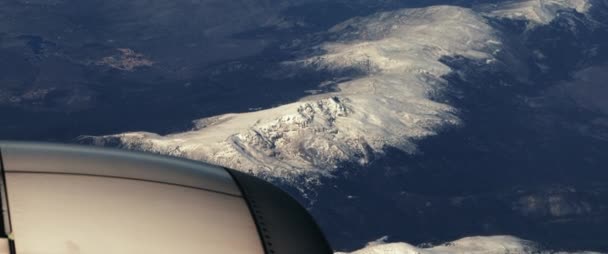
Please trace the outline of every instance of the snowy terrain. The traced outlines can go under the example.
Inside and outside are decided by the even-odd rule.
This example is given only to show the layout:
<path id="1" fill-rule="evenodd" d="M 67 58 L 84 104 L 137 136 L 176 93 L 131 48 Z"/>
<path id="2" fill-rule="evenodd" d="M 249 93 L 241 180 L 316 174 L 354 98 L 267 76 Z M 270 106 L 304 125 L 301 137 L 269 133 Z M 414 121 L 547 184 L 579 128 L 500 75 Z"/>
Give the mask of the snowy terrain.
<path id="1" fill-rule="evenodd" d="M 531 0 L 529 1 L 509 1 L 498 4 L 486 5 L 478 8 L 483 12 L 489 16 L 503 18 L 521 20 L 526 20 L 532 22 L 532 25 L 545 24 L 549 23 L 558 16 L 560 11 L 572 9 L 580 13 L 586 13 L 592 5 L 589 0 Z"/>
<path id="2" fill-rule="evenodd" d="M 517 65 L 517 59 L 510 55 L 499 31 L 492 27 L 486 17 L 524 18 L 546 24 L 561 9 L 587 10 L 588 2 L 579 0 L 567 1 L 545 1 L 536 0 L 512 2 L 493 6 L 482 6 L 479 11 L 453 6 L 438 6 L 416 9 L 406 9 L 351 19 L 330 29 L 337 39 L 318 46 L 324 53 L 284 64 L 301 67 L 329 70 L 355 70 L 362 74 L 349 81 L 338 84 L 334 92 L 307 97 L 292 103 L 255 112 L 227 114 L 195 121 L 195 127 L 190 131 L 163 136 L 146 132 L 135 132 L 96 137 L 84 137 L 99 145 L 118 144 L 122 147 L 185 157 L 209 162 L 257 174 L 283 178 L 286 182 L 295 181 L 297 176 L 304 176 L 313 182 L 317 176 L 330 175 L 341 162 L 353 162 L 365 165 L 375 156 L 382 154 L 385 147 L 395 147 L 407 152 L 415 152 L 415 141 L 434 134 L 442 127 L 459 125 L 456 108 L 437 100 L 449 84 L 442 78 L 453 71 L 439 60 L 444 57 L 461 56 L 491 65 Z"/>
<path id="3" fill-rule="evenodd" d="M 566 254 L 570 253 L 591 254 L 597 252 L 556 252 L 542 249 L 532 242 L 509 236 L 493 236 L 489 237 L 469 237 L 433 247 L 418 247 L 405 243 L 384 243 L 382 240 L 368 244 L 365 248 L 349 253 L 351 254 L 449 254 L 462 254 L 466 253 L 479 254 L 533 254 L 549 254 L 551 253 L 556 254 L 561 253 Z M 343 252 L 339 252 L 335 254 L 349 254 Z"/>

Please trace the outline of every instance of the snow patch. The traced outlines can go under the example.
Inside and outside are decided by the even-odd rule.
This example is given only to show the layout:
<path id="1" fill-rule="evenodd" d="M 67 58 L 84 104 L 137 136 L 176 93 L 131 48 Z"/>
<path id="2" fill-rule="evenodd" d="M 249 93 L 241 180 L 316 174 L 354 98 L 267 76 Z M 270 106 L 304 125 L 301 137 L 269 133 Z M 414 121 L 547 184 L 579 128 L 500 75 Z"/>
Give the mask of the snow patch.
<path id="1" fill-rule="evenodd" d="M 484 5 L 479 9 L 487 15 L 492 17 L 512 19 L 517 20 L 526 20 L 531 21 L 533 25 L 548 24 L 558 16 L 560 11 L 571 10 L 584 14 L 588 12 L 592 5 L 590 0 L 529 0 L 525 1 L 517 0 L 496 4 Z"/>
<path id="2" fill-rule="evenodd" d="M 364 248 L 360 250 L 348 253 L 344 252 L 338 252 L 335 254 L 449 254 L 458 254 L 462 253 L 473 254 L 508 254 L 512 253 L 525 254 L 547 254 L 551 253 L 555 254 L 560 253 L 566 254 L 570 253 L 591 254 L 597 252 L 558 252 L 540 249 L 535 243 L 510 236 L 497 236 L 481 237 L 468 237 L 455 241 L 432 247 L 418 247 L 405 243 L 384 243 L 385 238 L 380 241 L 375 241 L 369 244 Z"/>

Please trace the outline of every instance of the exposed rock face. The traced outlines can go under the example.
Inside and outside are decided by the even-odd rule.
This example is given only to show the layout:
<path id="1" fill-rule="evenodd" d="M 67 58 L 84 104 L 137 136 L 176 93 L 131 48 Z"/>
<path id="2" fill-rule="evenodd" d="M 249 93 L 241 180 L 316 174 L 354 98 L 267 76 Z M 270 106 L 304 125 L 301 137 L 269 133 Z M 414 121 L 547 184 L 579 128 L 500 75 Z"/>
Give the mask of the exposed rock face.
<path id="1" fill-rule="evenodd" d="M 142 67 L 151 66 L 155 63 L 152 60 L 148 59 L 143 55 L 132 50 L 128 48 L 120 48 L 116 49 L 121 53 L 119 55 L 104 57 L 96 63 L 99 65 L 106 65 L 113 68 L 125 71 L 132 71 L 136 69 Z"/>
<path id="2" fill-rule="evenodd" d="M 600 208 L 593 205 L 594 196 L 587 192 L 579 193 L 576 189 L 570 188 L 551 188 L 544 190 L 530 193 L 526 193 L 513 202 L 512 209 L 525 216 L 536 217 L 545 217 L 562 218 L 571 216 L 574 217 L 578 216 L 582 217 L 588 215 L 599 212 Z"/>

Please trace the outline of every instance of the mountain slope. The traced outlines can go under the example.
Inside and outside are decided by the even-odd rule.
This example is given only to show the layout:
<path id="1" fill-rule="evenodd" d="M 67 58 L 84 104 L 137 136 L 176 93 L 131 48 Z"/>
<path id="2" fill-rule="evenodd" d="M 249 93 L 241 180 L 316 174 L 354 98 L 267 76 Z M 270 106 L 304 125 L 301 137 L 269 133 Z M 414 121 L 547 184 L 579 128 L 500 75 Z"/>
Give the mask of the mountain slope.
<path id="1" fill-rule="evenodd" d="M 560 253 L 564 254 L 571 253 L 586 253 L 590 254 L 596 252 L 556 252 L 542 249 L 532 242 L 509 236 L 492 236 L 490 237 L 469 237 L 461 239 L 441 245 L 426 248 L 420 247 L 416 247 L 406 243 L 394 243 L 372 242 L 366 247 L 358 251 L 350 252 L 350 254 L 441 254 L 445 253 L 456 254 L 462 253 L 495 254 L 508 254 L 512 253 L 525 254 L 529 254 L 536 253 L 541 254 Z M 348 254 L 339 252 L 338 254 Z"/>
<path id="2" fill-rule="evenodd" d="M 299 67 L 337 71 L 350 70 L 356 73 L 351 80 L 337 84 L 334 92 L 304 98 L 299 101 L 273 108 L 249 113 L 227 114 L 195 121 L 196 127 L 190 131 L 162 136 L 153 133 L 137 132 L 85 138 L 98 145 L 117 144 L 125 148 L 144 150 L 202 160 L 261 175 L 276 177 L 293 182 L 300 175 L 312 181 L 322 175 L 329 175 L 340 163 L 349 162 L 364 165 L 383 152 L 384 147 L 395 147 L 407 152 L 415 152 L 415 140 L 436 134 L 437 129 L 460 124 L 456 109 L 438 99 L 449 84 L 443 77 L 453 71 L 441 61 L 447 57 L 462 57 L 474 60 L 488 67 L 517 69 L 519 59 L 509 53 L 509 47 L 487 18 L 487 6 L 484 12 L 453 6 L 434 6 L 418 9 L 405 9 L 352 19 L 330 29 L 336 40 L 318 46 L 322 54 L 284 64 Z M 496 5 L 494 10 L 502 14 L 521 10 L 508 4 Z M 524 1 L 521 8 L 535 7 L 538 1 Z M 553 8 L 569 9 L 571 5 L 558 5 Z"/>

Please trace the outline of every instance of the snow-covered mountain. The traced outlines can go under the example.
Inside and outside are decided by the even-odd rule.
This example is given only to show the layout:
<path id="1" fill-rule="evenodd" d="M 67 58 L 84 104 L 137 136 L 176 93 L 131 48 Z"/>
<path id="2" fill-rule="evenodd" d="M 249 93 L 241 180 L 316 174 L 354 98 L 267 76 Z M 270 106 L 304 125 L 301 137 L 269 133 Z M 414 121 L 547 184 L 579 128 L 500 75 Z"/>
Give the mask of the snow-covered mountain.
<path id="1" fill-rule="evenodd" d="M 466 253 L 475 254 L 511 254 L 515 253 L 520 254 L 549 254 L 551 253 L 556 254 L 560 253 L 565 254 L 571 253 L 590 254 L 597 252 L 559 252 L 542 249 L 535 243 L 510 236 L 492 236 L 488 237 L 468 237 L 440 245 L 431 247 L 418 247 L 405 243 L 386 243 L 382 240 L 370 243 L 364 248 L 350 253 L 351 254 L 462 254 Z M 339 252 L 335 254 L 349 254 L 349 253 Z"/>
<path id="2" fill-rule="evenodd" d="M 485 5 L 480 7 L 479 10 L 489 16 L 501 18 L 531 21 L 531 25 L 548 24 L 557 16 L 558 16 L 560 11 L 569 10 L 574 10 L 580 13 L 585 13 L 593 6 L 589 0 L 532 0 L 528 1 L 508 1 L 498 4 Z"/>
<path id="3" fill-rule="evenodd" d="M 458 125 L 457 109 L 436 98 L 450 85 L 443 77 L 453 71 L 441 61 L 444 57 L 459 56 L 497 67 L 509 65 L 513 69 L 518 63 L 518 58 L 509 53 L 509 47 L 499 32 L 490 23 L 488 16 L 528 19 L 542 23 L 548 22 L 560 10 L 572 9 L 583 12 L 589 9 L 587 1 L 548 1 L 534 0 L 508 3 L 471 9 L 452 6 L 437 6 L 415 9 L 403 9 L 349 20 L 334 27 L 329 31 L 336 39 L 317 46 L 324 53 L 285 63 L 292 66 L 330 70 L 358 70 L 351 80 L 337 84 L 334 92 L 307 97 L 292 103 L 255 112 L 228 114 L 197 120 L 192 130 L 163 136 L 146 132 L 135 132 L 86 138 L 99 145 L 117 144 L 123 147 L 185 157 L 209 162 L 257 174 L 277 177 L 293 182 L 297 176 L 305 176 L 309 181 L 331 173 L 341 162 L 368 163 L 375 155 L 381 155 L 386 147 L 395 147 L 407 152 L 415 152 L 415 141 L 434 134 L 442 127 Z"/>

